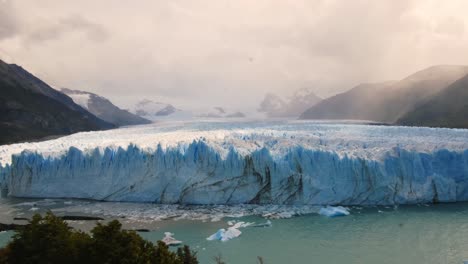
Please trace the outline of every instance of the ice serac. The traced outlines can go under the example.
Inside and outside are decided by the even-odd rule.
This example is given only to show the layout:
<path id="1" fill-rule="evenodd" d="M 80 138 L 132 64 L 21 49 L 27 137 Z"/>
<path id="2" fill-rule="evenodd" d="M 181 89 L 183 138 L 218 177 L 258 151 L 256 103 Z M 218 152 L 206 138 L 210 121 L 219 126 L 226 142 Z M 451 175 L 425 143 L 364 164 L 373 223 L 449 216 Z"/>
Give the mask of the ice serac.
<path id="1" fill-rule="evenodd" d="M 10 196 L 23 197 L 55 197 L 80 198 L 111 201 L 124 201 L 191 204 L 308 204 L 327 205 L 331 204 L 350 205 L 399 204 L 468 201 L 468 150 L 458 151 L 440 149 L 429 152 L 421 152 L 394 147 L 377 160 L 354 156 L 340 155 L 330 150 L 308 149 L 298 145 L 289 148 L 280 155 L 273 155 L 266 145 L 247 154 L 241 154 L 232 146 L 225 156 L 202 140 L 194 140 L 192 143 L 163 149 L 160 145 L 152 151 L 144 150 L 132 144 L 125 148 L 99 148 L 85 152 L 72 146 L 62 156 L 48 157 L 36 152 L 25 151 L 12 157 L 11 165 L 1 169 L 0 176 L 8 187 Z"/>

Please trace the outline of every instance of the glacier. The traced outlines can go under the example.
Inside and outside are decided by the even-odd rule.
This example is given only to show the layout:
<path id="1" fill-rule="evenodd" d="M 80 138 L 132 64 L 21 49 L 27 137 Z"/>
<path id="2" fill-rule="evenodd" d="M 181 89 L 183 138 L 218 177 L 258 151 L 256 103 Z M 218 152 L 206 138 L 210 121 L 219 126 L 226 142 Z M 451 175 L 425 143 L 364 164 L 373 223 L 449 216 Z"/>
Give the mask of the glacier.
<path id="1" fill-rule="evenodd" d="M 226 204 L 327 205 L 381 205 L 468 201 L 468 130 L 460 129 L 426 128 L 334 123 L 307 121 L 228 121 L 198 120 L 182 122 L 163 122 L 156 124 L 129 127 L 106 131 L 80 133 L 48 141 L 0 146 L 0 183 L 10 197 L 59 198 L 79 198 L 106 201 L 149 202 L 165 204 L 194 204 L 203 205 Z"/>

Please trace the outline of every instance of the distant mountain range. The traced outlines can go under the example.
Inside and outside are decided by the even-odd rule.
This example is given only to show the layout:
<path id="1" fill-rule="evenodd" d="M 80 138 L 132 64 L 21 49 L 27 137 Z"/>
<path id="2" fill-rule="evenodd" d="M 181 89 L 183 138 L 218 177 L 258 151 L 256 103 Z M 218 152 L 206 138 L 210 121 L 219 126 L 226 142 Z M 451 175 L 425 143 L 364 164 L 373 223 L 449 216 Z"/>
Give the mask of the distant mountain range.
<path id="1" fill-rule="evenodd" d="M 422 109 L 431 110 L 435 116 L 435 110 L 439 116 L 444 116 L 451 117 L 448 112 L 449 108 L 443 109 L 439 106 L 437 110 L 431 106 L 431 102 L 436 102 L 434 97 L 443 98 L 447 96 L 445 92 L 451 85 L 468 74 L 468 66 L 457 66 L 444 65 L 440 66 L 434 66 L 418 72 L 398 81 L 370 84 L 362 84 L 355 87 L 348 91 L 326 99 L 306 110 L 300 117 L 302 119 L 349 119 L 368 120 L 393 124 L 394 123 L 410 125 L 419 125 L 421 120 L 417 120 L 417 116 L 423 116 L 420 114 L 410 114 L 414 111 L 426 111 L 416 109 Z M 453 123 L 447 120 L 447 123 L 433 122 L 439 126 L 454 127 L 465 127 L 457 123 Z M 459 90 L 468 89 L 468 87 L 462 88 L 463 84 L 458 83 Z M 425 114 L 424 119 L 431 119 L 431 115 Z M 459 96 L 464 96 L 468 102 L 468 97 L 459 92 Z M 443 101 L 442 98 L 437 101 Z M 425 108 L 421 108 L 424 104 Z"/>
<path id="2" fill-rule="evenodd" d="M 145 99 L 138 102 L 130 111 L 136 115 L 154 121 L 158 120 L 164 117 L 167 117 L 175 114 L 182 111 L 170 104 L 159 102 L 152 101 L 152 100 Z"/>
<path id="3" fill-rule="evenodd" d="M 208 118 L 243 118 L 247 116 L 243 113 L 238 111 L 231 111 L 219 106 L 215 107 L 214 107 L 210 110 L 200 113 L 196 114 L 197 117 Z"/>
<path id="4" fill-rule="evenodd" d="M 265 113 L 267 117 L 289 117 L 296 118 L 302 113 L 310 107 L 316 104 L 322 100 L 321 98 L 314 94 L 311 90 L 307 88 L 296 90 L 292 97 L 284 99 L 275 94 L 271 93 L 266 94 L 258 109 L 259 112 Z"/>
<path id="5" fill-rule="evenodd" d="M 258 111 L 269 117 L 282 117 L 308 119 L 343 119 L 368 120 L 392 124 L 426 126 L 468 128 L 468 66 L 450 66 L 445 65 L 430 67 L 397 81 L 367 84 L 361 84 L 347 91 L 323 100 L 308 89 L 300 89 L 287 99 L 268 93 L 260 104 Z M 109 129 L 125 125 L 145 124 L 161 118 L 180 119 L 197 117 L 218 118 L 241 118 L 246 116 L 243 112 L 231 111 L 221 107 L 215 107 L 196 112 L 179 109 L 170 104 L 145 100 L 141 101 L 128 111 L 119 108 L 103 97 L 93 93 L 76 90 L 64 89 L 60 93 L 18 65 L 6 63 L 0 60 L 0 144 L 4 144 L 41 139 L 84 131 Z"/>
<path id="6" fill-rule="evenodd" d="M 232 111 L 225 108 L 219 106 L 205 109 L 191 110 L 182 110 L 175 107 L 171 104 L 144 99 L 136 104 L 134 108 L 129 111 L 137 115 L 154 121 L 167 120 L 183 120 L 197 118 L 242 118 L 247 116 L 244 113 L 236 111 Z"/>
<path id="7" fill-rule="evenodd" d="M 41 139 L 46 137 L 70 134 L 82 131 L 98 130 L 114 128 L 115 125 L 98 118 L 76 103 L 68 96 L 52 88 L 44 82 L 39 79 L 19 66 L 14 64 L 8 64 L 0 60 L 0 144 L 6 144 L 16 142 Z"/>
<path id="8" fill-rule="evenodd" d="M 131 125 L 148 124 L 152 122 L 149 120 L 121 109 L 114 105 L 107 99 L 103 97 L 93 93 L 82 91 L 63 88 L 60 91 L 72 98 L 74 102 L 78 104 L 99 118 L 113 124 L 117 126 L 124 126 Z"/>

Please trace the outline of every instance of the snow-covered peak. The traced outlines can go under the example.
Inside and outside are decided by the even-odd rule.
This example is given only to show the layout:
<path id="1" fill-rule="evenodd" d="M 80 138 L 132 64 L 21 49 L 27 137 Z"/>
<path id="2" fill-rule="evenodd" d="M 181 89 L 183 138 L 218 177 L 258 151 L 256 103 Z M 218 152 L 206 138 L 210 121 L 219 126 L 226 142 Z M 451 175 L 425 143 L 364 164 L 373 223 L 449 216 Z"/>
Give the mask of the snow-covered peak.
<path id="1" fill-rule="evenodd" d="M 99 118 L 115 125 L 120 126 L 128 125 L 145 124 L 150 123 L 150 121 L 121 109 L 113 104 L 106 98 L 93 93 L 84 91 L 67 89 L 68 88 L 62 88 L 61 92 L 69 96 L 74 102 L 87 110 Z"/>
<path id="2" fill-rule="evenodd" d="M 315 94 L 310 88 L 303 88 L 295 91 L 290 101 L 289 100 L 289 105 L 293 107 L 298 107 L 298 103 L 300 105 L 306 104 L 307 107 L 309 107 L 316 104 L 317 103 L 322 99 Z"/>
<path id="3" fill-rule="evenodd" d="M 90 94 L 85 93 L 79 94 L 75 93 L 77 94 L 68 94 L 69 98 L 70 96 L 74 102 L 82 107 L 86 109 L 88 109 L 88 106 L 90 98 Z"/>
<path id="4" fill-rule="evenodd" d="M 275 94 L 271 93 L 267 93 L 264 98 L 262 102 L 260 103 L 259 112 L 266 112 L 266 113 L 279 111 L 285 107 L 286 106 L 286 102 L 278 96 Z"/>
<path id="5" fill-rule="evenodd" d="M 60 91 L 70 97 L 75 103 L 88 110 L 89 110 L 89 106 L 91 98 L 94 97 L 98 97 L 102 99 L 106 99 L 105 98 L 89 92 L 64 88 L 63 87 Z"/>
<path id="6" fill-rule="evenodd" d="M 145 99 L 136 104 L 134 108 L 130 111 L 142 117 L 152 120 L 158 119 L 159 117 L 163 117 L 175 114 L 175 113 L 180 111 L 180 110 L 173 106 L 173 105 L 161 102 L 156 102 L 151 100 Z"/>
<path id="7" fill-rule="evenodd" d="M 243 118 L 247 116 L 242 112 L 233 110 L 232 110 L 217 106 L 207 110 L 199 110 L 197 114 L 196 115 L 197 117 L 206 118 Z"/>
<path id="8" fill-rule="evenodd" d="M 303 88 L 295 91 L 291 97 L 284 100 L 278 96 L 270 93 L 266 94 L 264 99 L 261 103 L 258 111 L 266 113 L 270 117 L 291 117 L 296 118 L 307 109 L 316 104 L 322 100 L 309 88 Z"/>

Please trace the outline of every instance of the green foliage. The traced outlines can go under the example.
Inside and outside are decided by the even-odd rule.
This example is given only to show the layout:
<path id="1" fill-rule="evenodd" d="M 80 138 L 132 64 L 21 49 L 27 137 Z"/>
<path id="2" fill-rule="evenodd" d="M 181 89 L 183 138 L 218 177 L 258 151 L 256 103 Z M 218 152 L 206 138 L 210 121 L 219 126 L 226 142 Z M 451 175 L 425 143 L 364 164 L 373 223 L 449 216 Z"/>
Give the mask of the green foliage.
<path id="1" fill-rule="evenodd" d="M 177 253 L 178 258 L 185 264 L 194 264 L 198 263 L 198 261 L 196 257 L 196 252 L 191 251 L 189 247 L 190 246 L 184 245 L 183 248 L 178 248 Z"/>
<path id="2" fill-rule="evenodd" d="M 172 252 L 165 244 L 159 241 L 156 246 L 152 243 L 141 238 L 136 232 L 123 230 L 121 224 L 116 220 L 103 224 L 98 223 L 96 227 L 92 229 L 91 235 L 71 229 L 64 221 L 48 212 L 43 218 L 37 213 L 27 226 L 17 231 L 12 240 L 6 247 L 0 250 L 0 263 L 22 264 L 61 263 L 89 263 L 104 263 L 108 264 L 119 263 L 131 264 L 135 263 L 174 264 L 198 264 L 196 254 L 187 246 L 178 249 L 177 253 Z"/>

